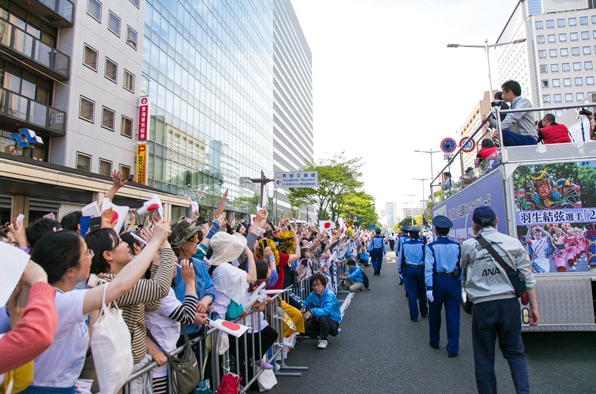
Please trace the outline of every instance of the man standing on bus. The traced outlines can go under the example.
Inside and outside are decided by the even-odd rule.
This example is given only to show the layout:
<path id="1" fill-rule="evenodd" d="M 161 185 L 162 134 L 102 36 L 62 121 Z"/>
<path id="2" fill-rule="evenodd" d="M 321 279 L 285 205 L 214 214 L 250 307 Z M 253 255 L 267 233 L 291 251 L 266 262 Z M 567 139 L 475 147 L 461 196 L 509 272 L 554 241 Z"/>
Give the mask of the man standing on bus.
<path id="1" fill-rule="evenodd" d="M 443 304 L 445 305 L 445 315 L 447 335 L 447 344 L 446 348 L 449 358 L 457 357 L 459 349 L 460 306 L 461 288 L 461 270 L 459 264 L 461 248 L 458 243 L 448 238 L 449 231 L 453 224 L 450 219 L 442 215 L 437 215 L 432 220 L 437 240 L 426 246 L 425 257 L 425 276 L 426 292 L 429 303 L 429 345 L 435 349 L 439 349 L 441 321 L 441 312 Z"/>
<path id="2" fill-rule="evenodd" d="M 527 363 L 521 333 L 521 321 L 520 304 L 506 273 L 487 250 L 481 246 L 475 238 L 470 238 L 462 243 L 460 264 L 462 269 L 467 269 L 465 287 L 469 297 L 473 303 L 472 322 L 472 335 L 476 385 L 479 393 L 497 393 L 496 377 L 494 372 L 495 340 L 499 338 L 499 347 L 508 362 L 515 388 L 517 393 L 530 393 Z M 537 326 L 540 318 L 534 287 L 536 283 L 531 268 L 531 262 L 527 252 L 519 240 L 498 232 L 496 228 L 498 220 L 494 211 L 488 206 L 480 206 L 473 211 L 473 234 L 481 235 L 513 269 L 520 270 L 525 278 L 529 308 L 528 319 L 530 326 Z"/>

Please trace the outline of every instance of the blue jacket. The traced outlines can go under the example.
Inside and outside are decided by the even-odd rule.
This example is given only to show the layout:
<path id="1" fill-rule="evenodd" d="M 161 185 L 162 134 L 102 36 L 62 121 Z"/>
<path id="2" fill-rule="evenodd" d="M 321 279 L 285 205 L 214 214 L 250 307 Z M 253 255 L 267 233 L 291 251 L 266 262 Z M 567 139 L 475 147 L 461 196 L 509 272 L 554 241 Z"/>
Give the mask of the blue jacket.
<path id="1" fill-rule="evenodd" d="M 424 265 L 424 251 L 425 245 L 421 239 L 422 238 L 413 238 L 404 242 L 399 252 L 397 261 L 398 265 L 398 272 L 402 273 L 406 264 L 415 265 Z"/>
<path id="2" fill-rule="evenodd" d="M 357 266 L 355 265 L 354 267 L 348 270 L 349 274 L 345 279 L 364 284 L 364 280 L 363 275 L 361 269 Z"/>
<path id="3" fill-rule="evenodd" d="M 334 321 L 338 323 L 341 321 L 341 313 L 339 304 L 335 295 L 331 291 L 330 293 L 326 288 L 320 298 L 313 290 L 306 298 L 303 303 L 306 308 L 310 309 L 311 313 L 316 318 L 317 322 L 321 316 L 329 316 Z"/>
<path id="4" fill-rule="evenodd" d="M 369 242 L 367 250 L 370 252 L 374 249 L 382 249 L 382 250 L 384 254 L 386 253 L 386 249 L 383 236 L 378 235 L 374 235 Z"/>
<path id="5" fill-rule="evenodd" d="M 203 262 L 194 258 L 191 258 L 195 273 L 196 283 L 196 291 L 199 302 L 205 295 L 209 295 L 214 301 L 215 297 L 215 289 L 211 278 L 207 271 Z M 176 267 L 176 276 L 174 282 L 173 288 L 177 299 L 182 303 L 184 302 L 184 298 L 186 291 L 186 285 L 180 274 L 180 267 Z M 192 334 L 198 332 L 201 326 L 186 325 L 187 333 Z M 178 259 L 179 262 L 182 259 Z"/>
<path id="6" fill-rule="evenodd" d="M 456 242 L 451 240 L 445 236 L 440 236 L 437 240 L 426 246 L 425 257 L 425 283 L 428 290 L 433 290 L 433 274 L 437 272 L 446 273 L 452 273 L 454 270 L 459 269 L 459 261 L 461 253 L 461 246 Z M 460 271 L 460 277 L 457 279 L 461 279 L 462 272 Z"/>

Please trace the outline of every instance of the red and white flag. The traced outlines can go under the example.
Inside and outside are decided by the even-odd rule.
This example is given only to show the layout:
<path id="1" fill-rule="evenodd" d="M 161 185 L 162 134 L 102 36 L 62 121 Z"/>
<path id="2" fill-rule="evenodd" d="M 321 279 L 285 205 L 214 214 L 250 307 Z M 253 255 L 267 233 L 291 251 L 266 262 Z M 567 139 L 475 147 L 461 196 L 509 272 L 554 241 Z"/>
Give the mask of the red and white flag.
<path id="1" fill-rule="evenodd" d="M 248 330 L 248 326 L 243 325 L 225 320 L 220 319 L 214 320 L 208 319 L 208 323 L 209 325 L 238 338 L 242 335 Z"/>
<path id="2" fill-rule="evenodd" d="M 336 227 L 334 222 L 333 221 L 319 220 L 319 228 L 320 232 L 324 232 L 335 229 Z"/>

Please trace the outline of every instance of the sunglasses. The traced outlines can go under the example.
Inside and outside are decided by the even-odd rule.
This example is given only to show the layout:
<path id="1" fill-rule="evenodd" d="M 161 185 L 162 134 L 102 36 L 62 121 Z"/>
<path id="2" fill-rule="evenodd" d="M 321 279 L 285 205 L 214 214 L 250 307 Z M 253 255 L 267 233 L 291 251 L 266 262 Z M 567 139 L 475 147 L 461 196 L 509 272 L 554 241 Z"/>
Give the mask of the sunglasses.
<path id="1" fill-rule="evenodd" d="M 198 242 L 198 235 L 196 234 L 194 234 L 186 240 L 189 242 L 194 242 L 192 243 Z"/>

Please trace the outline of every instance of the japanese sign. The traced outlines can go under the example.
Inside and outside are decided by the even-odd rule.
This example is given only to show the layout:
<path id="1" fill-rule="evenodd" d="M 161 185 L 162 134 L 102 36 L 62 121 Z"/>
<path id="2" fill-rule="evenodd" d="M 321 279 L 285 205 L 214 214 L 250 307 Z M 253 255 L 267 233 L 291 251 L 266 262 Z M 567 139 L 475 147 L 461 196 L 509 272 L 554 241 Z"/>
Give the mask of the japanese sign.
<path id="1" fill-rule="evenodd" d="M 136 179 L 137 183 L 145 185 L 146 183 L 146 177 L 147 159 L 146 155 L 147 151 L 147 144 L 138 144 L 136 152 Z"/>
<path id="2" fill-rule="evenodd" d="M 309 171 L 303 172 L 297 171 L 295 172 L 274 172 L 274 183 L 275 187 L 292 188 L 318 188 L 318 171 Z"/>
<path id="3" fill-rule="evenodd" d="M 149 127 L 149 100 L 147 96 L 139 97 L 138 116 L 138 141 L 147 141 L 147 135 Z"/>

